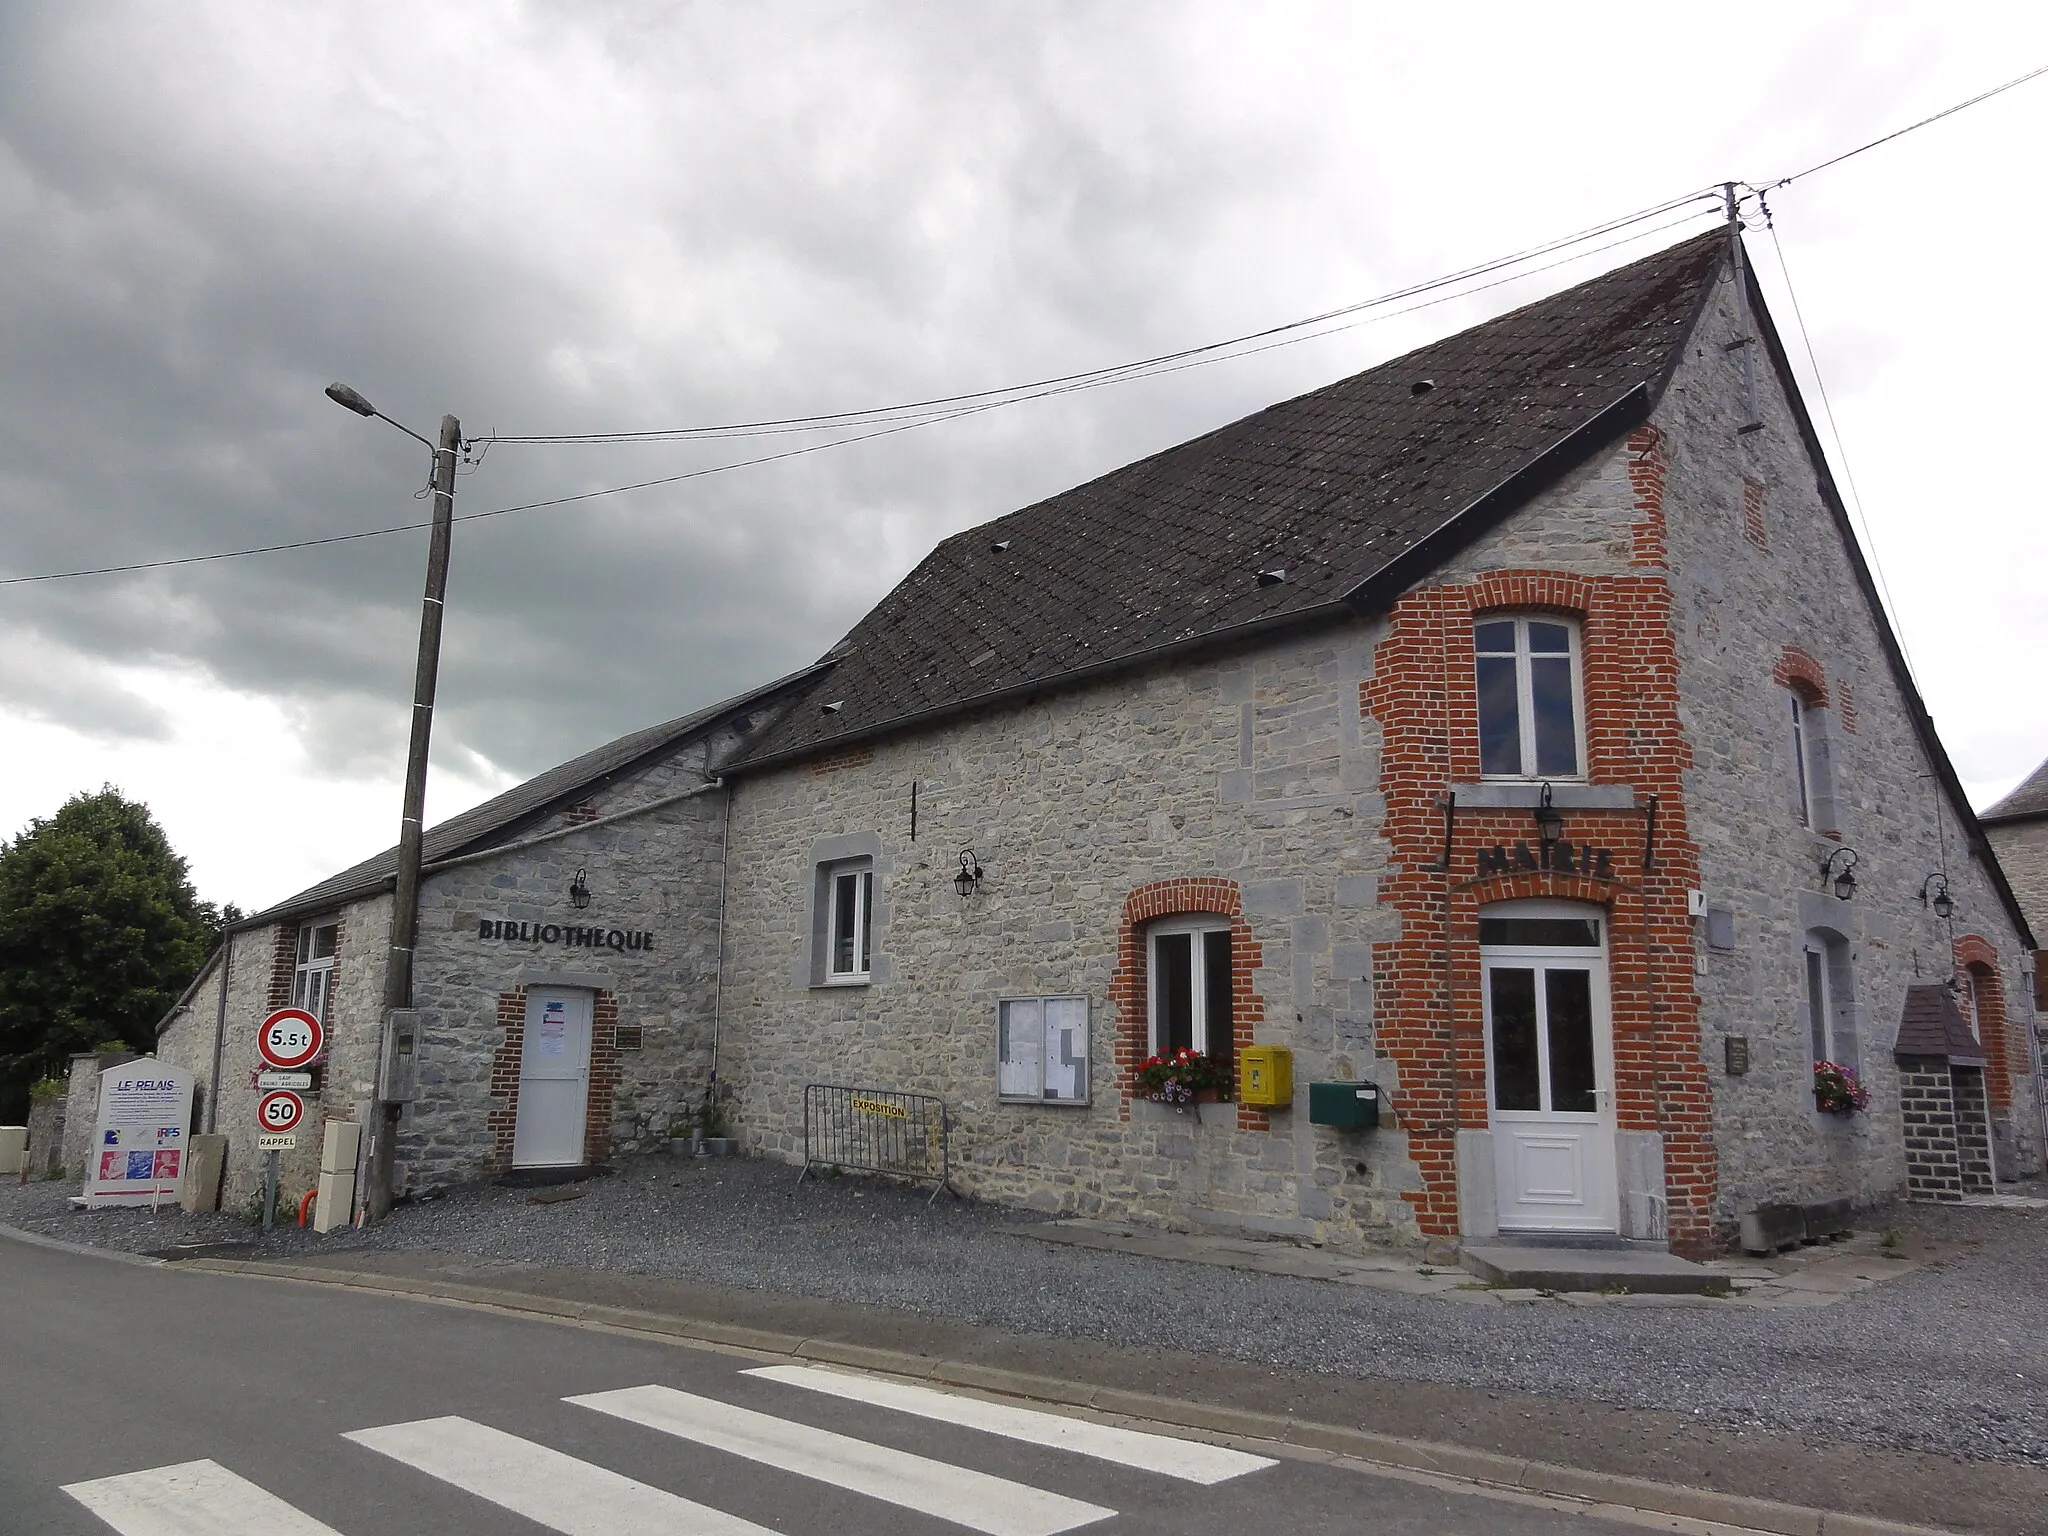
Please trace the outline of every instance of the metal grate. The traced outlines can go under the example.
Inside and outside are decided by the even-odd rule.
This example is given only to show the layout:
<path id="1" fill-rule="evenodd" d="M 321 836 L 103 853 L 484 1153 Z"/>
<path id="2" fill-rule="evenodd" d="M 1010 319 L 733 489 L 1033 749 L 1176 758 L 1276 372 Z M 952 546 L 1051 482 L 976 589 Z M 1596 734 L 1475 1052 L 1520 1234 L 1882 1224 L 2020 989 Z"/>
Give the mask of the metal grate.
<path id="1" fill-rule="evenodd" d="M 943 1100 L 927 1095 L 826 1084 L 808 1084 L 804 1096 L 805 1161 L 798 1182 L 816 1165 L 935 1182 L 932 1200 L 949 1185 L 949 1118 Z"/>

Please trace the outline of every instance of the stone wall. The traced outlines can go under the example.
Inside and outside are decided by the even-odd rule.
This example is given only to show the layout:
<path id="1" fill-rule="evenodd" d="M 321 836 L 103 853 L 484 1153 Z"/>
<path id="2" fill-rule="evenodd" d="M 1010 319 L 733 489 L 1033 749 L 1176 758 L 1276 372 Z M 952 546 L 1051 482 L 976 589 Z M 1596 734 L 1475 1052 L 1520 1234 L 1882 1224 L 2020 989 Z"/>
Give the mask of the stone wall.
<path id="1" fill-rule="evenodd" d="M 1259 1016 L 1256 1039 L 1293 1048 L 1298 1097 L 1312 1078 L 1394 1079 L 1372 1035 L 1371 952 L 1391 929 L 1374 896 L 1386 853 L 1378 838 L 1376 732 L 1358 715 L 1357 692 L 1381 626 L 1357 621 L 1213 660 L 1159 667 L 739 781 L 734 794 L 725 989 L 729 1077 L 737 1085 L 737 1125 L 752 1147 L 784 1158 L 801 1155 L 802 1088 L 813 1081 L 936 1093 L 953 1111 L 958 1186 L 1037 1209 L 1348 1240 L 1412 1237 L 1417 1230 L 1403 1196 L 1415 1179 L 1399 1124 L 1364 1137 L 1307 1126 L 1305 1108 L 1266 1115 L 1223 1104 L 1184 1114 L 1124 1094 L 1117 1054 L 1133 1055 L 1144 990 L 1127 949 L 1133 922 L 1177 910 L 1241 918 L 1240 958 L 1257 949 L 1257 968 L 1239 977 L 1239 1019 Z M 998 1103 L 995 1054 L 999 998 L 1082 994 L 1090 1000 L 1093 1102 L 1080 1108 Z M 821 860 L 870 857 L 875 875 L 872 982 L 859 986 L 813 985 L 812 912 Z M 981 891 L 962 900 L 952 885 L 960 850 L 971 847 L 986 872 Z M 920 796 L 917 838 L 909 829 L 912 784 Z"/>
<path id="2" fill-rule="evenodd" d="M 1949 975 L 1948 932 L 1918 900 L 1925 876 L 1946 864 L 1958 906 L 1953 931 L 1983 935 L 2016 997 L 2022 946 L 1987 877 L 1959 843 L 1960 810 L 1944 802 L 1883 653 L 1869 603 L 1853 583 L 1844 536 L 1825 504 L 1791 409 L 1758 345 L 1734 346 L 1755 332 L 1733 284 L 1721 284 L 1657 415 L 1670 449 L 1666 498 L 1683 714 L 1694 760 L 1685 778 L 1706 904 L 1732 915 L 1732 944 L 1722 949 L 1696 935 L 1706 1063 L 1713 1079 L 1722 1225 L 1759 1202 L 1851 1196 L 1866 1202 L 1899 1189 L 1907 1174 L 1898 1110 L 1902 1086 L 1890 1054 L 1907 984 Z M 1846 941 L 1853 976 L 1854 1065 L 1873 1094 L 1872 1112 L 1846 1120 L 1817 1112 L 1812 1102 L 1802 949 L 1806 933 L 1832 929 Z M 1789 686 L 1807 692 L 1826 752 L 1813 829 L 1801 824 L 1793 765 Z M 2028 1081 L 2000 1107 L 2039 1166 L 2038 1095 Z M 1822 887 L 1821 864 L 1838 848 L 1856 853 L 1854 899 L 1839 902 Z M 1723 1036 L 1749 1040 L 1748 1075 L 1725 1075 Z"/>
<path id="3" fill-rule="evenodd" d="M 2048 816 L 2029 820 L 2001 823 L 1985 827 L 1987 836 L 2033 932 L 2036 943 L 2048 947 Z"/>

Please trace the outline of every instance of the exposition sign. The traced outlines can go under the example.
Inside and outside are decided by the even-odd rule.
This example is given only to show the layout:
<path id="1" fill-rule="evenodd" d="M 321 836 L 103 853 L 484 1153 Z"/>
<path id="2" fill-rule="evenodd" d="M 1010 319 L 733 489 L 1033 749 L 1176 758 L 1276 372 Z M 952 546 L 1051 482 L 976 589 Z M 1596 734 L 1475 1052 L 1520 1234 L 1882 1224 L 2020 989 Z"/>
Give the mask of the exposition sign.
<path id="1" fill-rule="evenodd" d="M 102 1070 L 99 1080 L 99 1103 L 82 1201 L 89 1207 L 151 1205 L 178 1198 L 191 1114 L 194 1081 L 192 1073 L 149 1057 Z"/>
<path id="2" fill-rule="evenodd" d="M 310 1065 L 324 1049 L 324 1029 L 319 1019 L 303 1009 L 286 1008 L 274 1012 L 265 1019 L 259 1031 L 259 1052 L 265 1064 L 280 1071 L 291 1071 Z"/>

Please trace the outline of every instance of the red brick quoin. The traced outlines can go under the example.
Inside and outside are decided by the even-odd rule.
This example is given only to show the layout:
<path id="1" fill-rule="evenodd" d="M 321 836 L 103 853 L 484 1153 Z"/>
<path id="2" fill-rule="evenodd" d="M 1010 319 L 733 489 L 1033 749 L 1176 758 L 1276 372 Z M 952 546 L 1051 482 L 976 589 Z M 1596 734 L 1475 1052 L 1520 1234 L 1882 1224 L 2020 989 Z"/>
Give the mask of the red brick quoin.
<path id="1" fill-rule="evenodd" d="M 1232 1030 L 1234 1062 L 1241 1061 L 1244 1049 L 1254 1043 L 1256 1026 L 1264 1021 L 1263 1004 L 1252 984 L 1263 953 L 1242 913 L 1240 888 L 1234 881 L 1218 878 L 1184 878 L 1153 883 L 1133 889 L 1126 898 L 1118 933 L 1118 960 L 1109 985 L 1109 999 L 1116 1016 L 1115 1057 L 1121 1092 L 1121 1118 L 1129 1120 L 1135 1069 L 1150 1053 L 1146 925 L 1167 917 L 1211 914 L 1230 918 L 1232 942 Z M 1237 1101 L 1236 1122 L 1241 1130 L 1264 1130 L 1270 1126 L 1267 1111 L 1249 1107 Z"/>
<path id="2" fill-rule="evenodd" d="M 511 1168 L 516 1129 L 528 990 L 522 985 L 498 995 L 497 1023 L 504 1032 L 502 1046 L 494 1053 L 489 1093 L 501 1104 L 487 1113 L 487 1125 L 492 1135 L 494 1164 L 501 1170 Z M 616 1044 L 617 1004 L 614 992 L 598 989 L 594 998 L 583 1161 L 588 1164 L 602 1163 L 609 1155 L 613 1104 L 620 1077 L 620 1055 Z"/>
<path id="3" fill-rule="evenodd" d="M 1670 590 L 1661 572 L 1611 577 L 1512 569 L 1409 593 L 1394 608 L 1360 706 L 1382 729 L 1383 834 L 1391 848 L 1380 899 L 1401 914 L 1401 937 L 1375 948 L 1374 979 L 1380 1049 L 1396 1061 L 1401 1092 L 1395 1106 L 1423 1187 L 1407 1194 L 1424 1235 L 1449 1239 L 1459 1234 L 1454 1133 L 1488 1125 L 1477 922 L 1479 907 L 1500 900 L 1546 897 L 1597 903 L 1607 911 L 1618 1126 L 1663 1132 L 1668 1230 L 1674 1249 L 1698 1254 L 1711 1250 L 1717 1173 L 1697 998 L 1691 979 L 1692 936 L 1685 891 L 1698 885 L 1698 855 L 1688 830 L 1682 777 L 1691 757 L 1679 723 Z M 1581 624 L 1589 780 L 1633 787 L 1639 804 L 1658 797 L 1654 869 L 1642 869 L 1645 817 L 1638 811 L 1567 811 L 1564 836 L 1576 846 L 1612 849 L 1613 879 L 1540 871 L 1480 877 L 1478 850 L 1536 840 L 1529 810 L 1458 810 L 1449 872 L 1441 870 L 1444 796 L 1451 785 L 1480 779 L 1472 626 L 1475 615 L 1491 610 L 1562 612 Z M 1646 524 L 1661 524 L 1661 473 L 1651 485 L 1655 443 L 1631 438 L 1631 471 Z M 1661 565 L 1659 528 L 1637 526 L 1637 565 Z"/>

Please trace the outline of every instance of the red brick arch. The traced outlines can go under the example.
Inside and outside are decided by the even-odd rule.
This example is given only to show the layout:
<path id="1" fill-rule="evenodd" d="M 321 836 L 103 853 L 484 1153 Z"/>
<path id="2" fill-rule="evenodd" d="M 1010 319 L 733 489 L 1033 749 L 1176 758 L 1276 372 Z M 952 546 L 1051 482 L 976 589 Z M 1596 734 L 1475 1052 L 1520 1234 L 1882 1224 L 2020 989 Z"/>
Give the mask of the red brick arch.
<path id="1" fill-rule="evenodd" d="M 1955 966 L 1970 973 L 1978 997 L 1978 1032 L 1986 1054 L 1986 1089 L 1994 1106 L 2011 1110 L 2014 1060 L 2025 1061 L 2024 1055 L 2015 1048 L 2008 1016 L 2005 989 L 1996 946 L 1980 935 L 1967 934 L 1956 937 L 1953 950 Z"/>
<path id="2" fill-rule="evenodd" d="M 1813 656 L 1799 647 L 1785 646 L 1773 670 L 1773 680 L 1780 686 L 1792 688 L 1800 694 L 1805 703 L 1824 708 L 1829 705 L 1830 699 L 1825 671 Z"/>
<path id="3" fill-rule="evenodd" d="M 1149 1053 L 1149 1009 L 1145 927 L 1166 917 L 1214 915 L 1231 919 L 1233 1058 L 1241 1061 L 1244 1049 L 1254 1043 L 1257 1026 L 1264 1021 L 1263 1004 L 1252 985 L 1263 952 L 1242 912 L 1241 890 L 1235 881 L 1212 877 L 1192 877 L 1156 882 L 1135 888 L 1126 897 L 1118 933 L 1118 961 L 1110 982 L 1109 997 L 1116 1014 L 1115 1055 L 1124 1118 L 1128 1120 L 1134 1071 Z M 1267 1112 L 1250 1108 L 1237 1102 L 1238 1128 L 1259 1131 L 1269 1127 Z"/>
<path id="4" fill-rule="evenodd" d="M 1589 579 L 1571 573 L 1529 570 L 1501 570 L 1482 574 L 1472 586 L 1471 603 L 1475 617 L 1491 610 L 1545 610 L 1583 618 L 1593 605 L 1593 584 Z"/>

